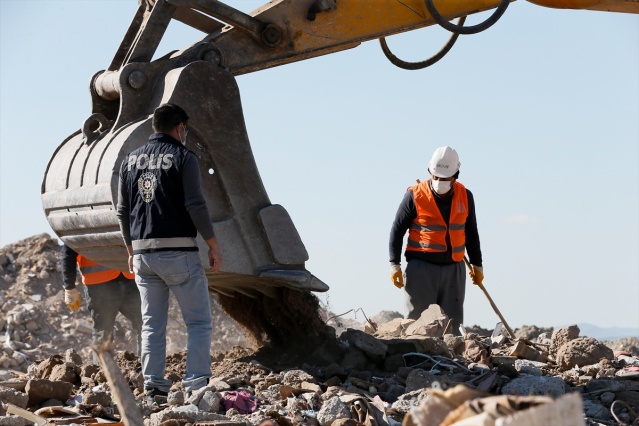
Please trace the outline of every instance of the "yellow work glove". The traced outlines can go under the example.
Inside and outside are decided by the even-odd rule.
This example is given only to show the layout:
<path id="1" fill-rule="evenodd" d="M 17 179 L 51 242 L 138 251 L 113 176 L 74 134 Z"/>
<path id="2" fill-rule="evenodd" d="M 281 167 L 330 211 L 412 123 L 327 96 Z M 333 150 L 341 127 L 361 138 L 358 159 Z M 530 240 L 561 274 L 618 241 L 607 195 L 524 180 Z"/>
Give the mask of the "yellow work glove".
<path id="1" fill-rule="evenodd" d="M 483 281 L 484 277 L 483 271 L 483 267 L 475 266 L 476 265 L 471 265 L 473 269 L 469 271 L 469 274 L 472 280 L 473 284 L 477 285 L 481 285 Z"/>
<path id="2" fill-rule="evenodd" d="M 81 304 L 81 297 L 76 288 L 69 290 L 65 289 L 64 302 L 72 311 L 77 312 Z"/>
<path id="3" fill-rule="evenodd" d="M 391 272 L 390 276 L 393 283 L 396 287 L 400 289 L 404 287 L 403 275 L 402 274 L 401 266 L 396 264 L 391 264 L 390 268 Z"/>

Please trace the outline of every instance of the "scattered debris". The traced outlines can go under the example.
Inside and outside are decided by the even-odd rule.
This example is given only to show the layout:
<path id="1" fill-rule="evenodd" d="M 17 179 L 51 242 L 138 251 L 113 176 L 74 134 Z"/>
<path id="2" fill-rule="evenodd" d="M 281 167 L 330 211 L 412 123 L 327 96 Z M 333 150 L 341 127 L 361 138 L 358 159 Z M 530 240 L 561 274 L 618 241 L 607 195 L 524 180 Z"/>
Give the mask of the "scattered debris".
<path id="1" fill-rule="evenodd" d="M 213 299 L 216 322 L 211 369 L 213 376 L 208 385 L 187 397 L 180 384 L 187 354 L 170 345 L 165 376 L 175 382 L 167 397 L 155 399 L 149 406 L 144 394 L 139 358 L 132 353 L 124 319 L 116 327 L 115 348 L 98 348 L 103 367 L 92 365 L 90 325 L 85 307 L 79 314 L 70 313 L 62 301 L 57 242 L 45 233 L 0 249 L 0 346 L 0 425 L 39 425 L 94 424 L 162 426 L 205 425 L 232 426 L 347 426 L 361 424 L 368 426 L 493 425 L 639 425 L 639 338 L 628 338 L 606 343 L 580 334 L 577 325 L 556 330 L 527 326 L 514 331 L 514 340 L 499 326 L 494 330 L 466 327 L 464 336 L 448 334 L 449 318 L 434 304 L 416 321 L 403 319 L 399 314 L 387 312 L 344 328 L 338 317 L 322 310 L 317 301 L 307 295 L 283 294 L 286 303 L 299 302 L 287 311 L 285 303 L 276 304 L 280 317 L 251 325 L 249 312 L 238 323 Z M 282 324 L 305 316 L 313 319 L 310 335 L 303 335 L 301 325 Z M 243 308 L 260 302 L 259 312 L 267 318 L 276 312 L 261 301 L 241 301 Z M 184 329 L 169 327 L 169 343 L 184 339 Z M 178 310 L 170 315 L 179 324 Z M 249 330 L 247 338 L 241 328 Z"/>

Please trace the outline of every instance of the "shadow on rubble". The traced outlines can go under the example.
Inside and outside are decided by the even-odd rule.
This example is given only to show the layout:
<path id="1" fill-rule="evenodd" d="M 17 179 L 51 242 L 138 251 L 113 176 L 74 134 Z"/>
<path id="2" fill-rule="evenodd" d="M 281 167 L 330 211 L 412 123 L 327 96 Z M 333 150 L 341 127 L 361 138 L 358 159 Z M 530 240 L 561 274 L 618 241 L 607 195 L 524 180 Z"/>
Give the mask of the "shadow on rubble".
<path id="1" fill-rule="evenodd" d="M 220 295 L 219 302 L 224 311 L 242 326 L 253 343 L 256 351 L 252 358 L 272 368 L 284 368 L 303 363 L 319 365 L 337 362 L 343 357 L 344 350 L 335 335 L 335 330 L 323 322 L 319 314 L 320 308 L 319 300 L 314 294 L 281 287 L 278 291 L 277 297 L 273 298 L 262 295 L 251 297 L 239 294 L 234 297 Z"/>

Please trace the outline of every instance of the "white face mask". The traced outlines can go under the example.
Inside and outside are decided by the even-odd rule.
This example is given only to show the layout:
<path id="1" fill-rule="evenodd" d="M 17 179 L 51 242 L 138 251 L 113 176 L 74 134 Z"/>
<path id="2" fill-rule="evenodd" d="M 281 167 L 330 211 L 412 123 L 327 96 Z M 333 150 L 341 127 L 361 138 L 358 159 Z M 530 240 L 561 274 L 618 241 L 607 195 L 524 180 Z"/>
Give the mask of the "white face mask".
<path id="1" fill-rule="evenodd" d="M 451 190 L 452 186 L 452 181 L 432 180 L 431 181 L 431 185 L 433 190 L 437 193 L 441 195 L 448 193 Z"/>

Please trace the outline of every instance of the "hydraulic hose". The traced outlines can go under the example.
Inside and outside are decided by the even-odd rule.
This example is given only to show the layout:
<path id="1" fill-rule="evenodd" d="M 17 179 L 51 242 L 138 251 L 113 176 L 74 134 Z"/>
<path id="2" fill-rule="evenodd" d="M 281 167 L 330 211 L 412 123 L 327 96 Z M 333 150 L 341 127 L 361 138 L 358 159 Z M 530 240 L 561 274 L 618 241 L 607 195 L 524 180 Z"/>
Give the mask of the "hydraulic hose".
<path id="1" fill-rule="evenodd" d="M 416 70 L 428 67 L 434 64 L 444 57 L 453 46 L 459 36 L 458 32 L 451 35 L 448 41 L 437 54 L 426 60 L 417 62 L 410 62 L 404 61 L 396 57 L 390 50 L 384 37 L 379 38 L 381 47 L 385 55 L 391 63 L 400 68 L 408 70 Z M 458 19 L 457 25 L 462 27 L 467 16 L 463 16 Z"/>
<path id="2" fill-rule="evenodd" d="M 497 22 L 506 10 L 511 0 L 502 0 L 501 2 L 493 14 L 483 22 L 474 26 L 464 27 L 460 24 L 456 25 L 449 22 L 439 13 L 434 5 L 433 0 L 425 0 L 426 6 L 433 19 L 441 26 L 447 30 L 456 34 L 460 34 L 465 35 L 478 33 L 487 29 Z"/>

